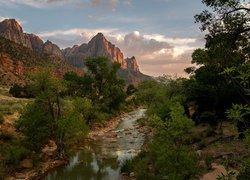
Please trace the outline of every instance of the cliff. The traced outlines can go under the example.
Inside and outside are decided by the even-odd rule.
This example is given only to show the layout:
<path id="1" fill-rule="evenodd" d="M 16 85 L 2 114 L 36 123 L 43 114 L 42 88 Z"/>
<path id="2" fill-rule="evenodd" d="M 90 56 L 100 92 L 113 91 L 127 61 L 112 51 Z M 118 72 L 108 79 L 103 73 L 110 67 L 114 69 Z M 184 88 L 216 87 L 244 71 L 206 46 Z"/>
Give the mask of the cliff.
<path id="1" fill-rule="evenodd" d="M 63 58 L 63 57 L 62 53 L 60 49 L 57 45 L 52 43 L 53 42 L 48 41 L 45 43 L 37 36 L 33 34 L 30 34 L 24 33 L 22 28 L 18 22 L 14 19 L 7 19 L 1 22 L 0 23 L 0 36 L 10 40 L 14 42 L 30 49 L 38 53 L 42 54 L 46 54 L 58 56 L 58 57 Z"/>
<path id="2" fill-rule="evenodd" d="M 127 58 L 125 59 L 123 54 L 120 49 L 106 39 L 104 35 L 101 33 L 99 33 L 95 36 L 86 44 L 85 43 L 79 46 L 75 45 L 71 48 L 67 48 L 63 50 L 62 51 L 65 59 L 67 63 L 76 67 L 83 68 L 84 66 L 84 60 L 89 57 L 93 57 L 104 56 L 109 58 L 110 62 L 117 62 L 121 64 L 121 69 L 119 73 L 119 76 L 123 78 L 125 81 L 127 85 L 132 84 L 136 85 L 145 80 L 151 80 L 152 78 L 148 76 L 141 73 L 135 57 Z"/>

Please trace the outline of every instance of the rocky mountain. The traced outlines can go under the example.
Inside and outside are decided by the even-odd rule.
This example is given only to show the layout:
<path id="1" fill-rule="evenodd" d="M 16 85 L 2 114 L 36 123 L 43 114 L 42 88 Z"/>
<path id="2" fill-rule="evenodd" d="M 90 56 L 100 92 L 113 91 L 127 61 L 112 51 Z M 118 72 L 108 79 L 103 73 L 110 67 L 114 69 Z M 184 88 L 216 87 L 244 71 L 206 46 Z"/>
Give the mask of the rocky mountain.
<path id="1" fill-rule="evenodd" d="M 31 71 L 35 71 L 41 67 L 49 67 L 53 68 L 53 74 L 57 77 L 62 77 L 66 72 L 73 71 L 79 74 L 84 73 L 80 70 L 72 67 L 67 64 L 61 58 L 57 57 L 51 57 L 51 55 L 38 53 L 34 51 L 29 48 L 10 40 L 0 36 L 0 84 L 4 85 L 23 84 L 27 79 L 27 74 Z"/>
<path id="2" fill-rule="evenodd" d="M 108 57 L 108 59 L 112 62 L 117 62 L 121 64 L 121 69 L 119 73 L 120 76 L 125 79 L 127 85 L 128 84 L 132 84 L 136 85 L 142 81 L 145 80 L 149 80 L 152 78 L 148 76 L 141 73 L 135 57 L 127 58 L 125 59 L 123 54 L 120 49 L 106 39 L 104 35 L 101 33 L 99 33 L 95 36 L 86 44 L 85 43 L 81 45 L 80 46 L 76 45 L 71 48 L 67 48 L 63 50 L 62 51 L 66 62 L 73 66 L 83 68 L 84 66 L 84 60 L 88 57 L 94 57 L 103 56 Z"/>
<path id="3" fill-rule="evenodd" d="M 10 40 L 18 44 L 20 44 L 40 54 L 48 54 L 53 56 L 57 56 L 61 58 L 63 58 L 62 52 L 58 46 L 49 41 L 45 42 L 45 43 L 37 36 L 33 34 L 24 33 L 22 28 L 18 22 L 14 19 L 7 19 L 1 22 L 0 23 L 0 36 Z"/>
<path id="4" fill-rule="evenodd" d="M 127 85 L 132 84 L 136 85 L 142 81 L 151 79 L 152 78 L 141 73 L 135 57 L 128 58 L 124 58 L 124 56 L 120 49 L 106 39 L 102 33 L 99 33 L 94 37 L 86 44 L 76 45 L 71 48 L 67 48 L 62 50 L 55 44 L 49 41 L 43 42 L 37 35 L 25 33 L 19 23 L 14 19 L 6 19 L 0 23 L 0 32 L 1 42 L 4 43 L 4 41 L 9 40 L 7 44 L 11 44 L 13 51 L 11 52 L 7 51 L 11 49 L 4 47 L 6 50 L 0 49 L 0 53 L 5 53 L 0 55 L 0 60 L 3 64 L 3 59 L 6 60 L 4 68 L 8 60 L 8 67 L 11 64 L 9 60 L 13 60 L 13 63 L 19 62 L 23 63 L 22 67 L 26 67 L 29 64 L 36 65 L 47 62 L 43 58 L 51 59 L 49 63 L 55 64 L 55 59 L 57 64 L 63 64 L 64 67 L 67 64 L 76 68 L 83 69 L 85 65 L 84 64 L 85 59 L 89 57 L 94 57 L 103 56 L 107 57 L 112 62 L 117 62 L 121 64 L 121 69 L 119 74 L 125 81 Z M 25 48 L 25 50 L 23 50 L 27 56 L 25 59 L 22 54 L 19 50 Z M 20 52 L 17 56 L 13 57 L 12 55 L 17 53 L 14 51 Z M 20 49 L 16 50 L 15 48 Z M 16 65 L 11 66 L 15 67 Z M 19 45 L 17 48 L 17 44 Z"/>

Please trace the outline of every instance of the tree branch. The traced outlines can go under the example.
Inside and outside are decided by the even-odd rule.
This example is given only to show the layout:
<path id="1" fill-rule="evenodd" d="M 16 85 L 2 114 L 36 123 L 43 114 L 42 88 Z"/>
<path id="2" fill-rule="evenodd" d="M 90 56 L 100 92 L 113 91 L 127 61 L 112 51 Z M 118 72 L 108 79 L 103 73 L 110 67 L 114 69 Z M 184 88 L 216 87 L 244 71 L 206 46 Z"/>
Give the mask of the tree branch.
<path id="1" fill-rule="evenodd" d="M 225 13 L 225 14 L 229 15 L 228 14 L 238 11 L 243 10 L 250 12 L 250 9 L 245 7 L 240 7 L 242 8 L 237 8 L 232 10 Z"/>

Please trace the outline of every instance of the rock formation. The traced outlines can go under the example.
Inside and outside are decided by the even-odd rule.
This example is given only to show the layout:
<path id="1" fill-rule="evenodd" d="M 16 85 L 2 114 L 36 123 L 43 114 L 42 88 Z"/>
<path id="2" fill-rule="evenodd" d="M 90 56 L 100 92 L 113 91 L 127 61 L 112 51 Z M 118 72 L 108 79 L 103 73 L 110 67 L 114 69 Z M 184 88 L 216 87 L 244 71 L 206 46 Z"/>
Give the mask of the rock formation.
<path id="1" fill-rule="evenodd" d="M 125 59 L 123 54 L 120 49 L 106 39 L 102 33 L 99 33 L 95 36 L 86 44 L 76 45 L 71 48 L 67 48 L 62 50 L 55 44 L 50 41 L 43 42 L 39 37 L 33 34 L 24 33 L 22 28 L 18 22 L 14 19 L 6 19 L 0 23 L 0 37 L 2 37 L 23 46 L 41 56 L 47 55 L 51 56 L 54 63 L 64 64 L 64 62 L 77 68 L 84 68 L 84 60 L 89 57 L 94 57 L 103 56 L 107 57 L 112 62 L 117 62 L 121 64 L 121 69 L 119 75 L 125 80 L 127 85 L 132 84 L 137 85 L 140 81 L 151 79 L 150 77 L 143 74 L 139 71 L 139 67 L 136 60 L 134 56 L 130 58 Z M 27 64 L 40 64 L 46 62 L 36 62 L 33 60 L 37 60 L 36 55 L 33 54 L 25 49 L 25 52 L 28 53 L 28 63 L 23 59 L 19 61 L 21 62 L 25 62 L 23 66 L 27 66 Z M 18 57 L 26 58 L 22 56 L 22 51 L 18 51 Z M 3 58 L 9 60 L 14 58 Z M 14 53 L 17 56 L 17 52 Z M 13 53 L 9 55 L 12 56 Z M 1 51 L 6 52 L 7 51 Z"/>
<path id="2" fill-rule="evenodd" d="M 30 39 L 30 38 L 27 34 L 23 33 L 23 29 L 22 28 L 19 24 L 15 19 L 7 19 L 0 23 L 0 36 L 4 37 L 5 38 L 15 42 L 16 43 L 22 44 L 22 45 L 31 49 L 32 49 L 32 45 Z"/>
<path id="3" fill-rule="evenodd" d="M 67 48 L 63 50 L 62 51 L 65 59 L 67 63 L 76 67 L 80 67 L 80 68 L 84 67 L 84 60 L 88 57 L 94 57 L 103 56 L 108 57 L 108 59 L 112 62 L 117 62 L 121 64 L 121 69 L 118 74 L 121 77 L 125 80 L 126 84 L 132 84 L 136 85 L 142 81 L 144 80 L 148 80 L 152 79 L 152 78 L 148 76 L 141 73 L 135 57 L 127 58 L 125 59 L 123 54 L 120 49 L 107 40 L 102 33 L 99 33 L 95 36 L 86 44 L 85 43 L 79 46 L 75 45 L 71 48 Z"/>
<path id="4" fill-rule="evenodd" d="M 85 66 L 84 65 L 84 60 L 88 57 L 92 57 L 105 56 L 109 58 L 112 62 L 117 62 L 121 64 L 121 68 L 123 69 L 127 69 L 127 64 L 126 60 L 124 60 L 123 54 L 120 49 L 108 41 L 107 40 L 102 33 L 98 33 L 95 37 L 92 38 L 88 44 L 83 44 L 79 46 L 76 45 L 71 48 L 66 48 L 63 52 L 65 59 L 68 63 L 74 66 L 81 67 Z"/>
<path id="5" fill-rule="evenodd" d="M 43 53 L 51 55 L 55 55 L 61 58 L 63 58 L 62 52 L 58 46 L 49 41 L 48 41 L 45 43 L 37 36 L 33 34 L 30 34 L 24 33 L 22 28 L 18 22 L 14 19 L 7 19 L 1 22 L 0 23 L 0 36 L 15 42 L 15 43 L 20 44 L 38 53 L 43 54 Z"/>

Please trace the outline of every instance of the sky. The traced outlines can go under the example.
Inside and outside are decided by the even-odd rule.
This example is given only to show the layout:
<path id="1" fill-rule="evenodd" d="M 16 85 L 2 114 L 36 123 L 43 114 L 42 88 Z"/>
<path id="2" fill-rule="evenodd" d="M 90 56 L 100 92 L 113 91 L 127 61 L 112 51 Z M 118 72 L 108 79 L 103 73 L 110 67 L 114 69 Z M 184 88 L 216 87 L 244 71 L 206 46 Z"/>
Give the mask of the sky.
<path id="1" fill-rule="evenodd" d="M 154 76 L 168 75 L 187 76 L 183 70 L 185 68 L 191 66 L 191 54 L 195 49 L 204 47 L 204 36 L 199 29 L 199 24 L 194 24 L 194 15 L 200 13 L 206 8 L 201 2 L 201 0 L 0 0 L 0 21 L 6 18 L 14 18 L 18 20 L 22 26 L 25 32 L 37 34 L 45 41 L 50 40 L 55 43 L 61 48 L 71 47 L 76 44 L 86 43 L 99 32 L 103 33 L 107 39 L 121 49 L 125 57 L 135 56 L 138 62 L 141 71 L 146 74 Z"/>

